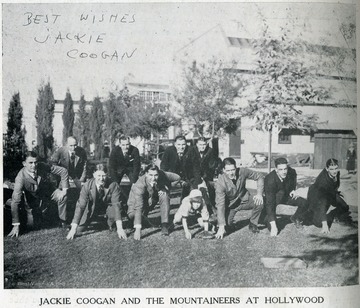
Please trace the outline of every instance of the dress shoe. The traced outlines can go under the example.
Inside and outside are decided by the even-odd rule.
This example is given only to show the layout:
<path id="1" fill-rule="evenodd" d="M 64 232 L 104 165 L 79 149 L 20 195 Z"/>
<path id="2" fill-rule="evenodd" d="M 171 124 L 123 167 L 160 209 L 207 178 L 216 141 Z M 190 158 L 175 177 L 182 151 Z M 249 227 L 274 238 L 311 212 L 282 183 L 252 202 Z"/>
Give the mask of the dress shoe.
<path id="1" fill-rule="evenodd" d="M 260 232 L 257 225 L 256 225 L 251 222 L 249 224 L 249 229 L 252 233 L 256 233 L 255 234 Z"/>
<path id="2" fill-rule="evenodd" d="M 335 217 L 334 216 L 333 223 L 336 224 L 344 226 L 348 226 L 352 225 L 352 218 L 349 216 L 344 218 L 342 217 L 343 218 Z"/>
<path id="3" fill-rule="evenodd" d="M 167 223 L 163 223 L 162 225 L 161 234 L 164 236 L 169 236 L 169 228 Z"/>
<path id="4" fill-rule="evenodd" d="M 292 221 L 297 229 L 301 229 L 303 226 L 301 221 L 293 216 L 290 217 L 291 223 Z"/>

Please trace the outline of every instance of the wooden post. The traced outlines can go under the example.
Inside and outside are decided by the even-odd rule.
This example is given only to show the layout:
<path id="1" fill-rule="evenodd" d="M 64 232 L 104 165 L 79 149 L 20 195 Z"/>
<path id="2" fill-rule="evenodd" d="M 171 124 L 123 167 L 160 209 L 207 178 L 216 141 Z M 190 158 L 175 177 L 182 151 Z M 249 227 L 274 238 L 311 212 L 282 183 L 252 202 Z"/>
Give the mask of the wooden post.
<path id="1" fill-rule="evenodd" d="M 268 147 L 268 173 L 272 172 L 271 171 L 271 162 L 272 158 L 271 154 L 272 152 L 271 148 L 272 138 L 272 126 L 270 126 L 268 139 L 269 144 Z"/>

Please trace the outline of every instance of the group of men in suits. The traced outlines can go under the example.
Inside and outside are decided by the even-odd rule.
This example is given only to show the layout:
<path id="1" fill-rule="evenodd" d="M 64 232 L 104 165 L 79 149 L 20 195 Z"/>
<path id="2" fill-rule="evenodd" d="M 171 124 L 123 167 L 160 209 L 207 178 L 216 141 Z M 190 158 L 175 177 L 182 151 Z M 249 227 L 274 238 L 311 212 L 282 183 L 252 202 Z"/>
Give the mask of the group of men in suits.
<path id="1" fill-rule="evenodd" d="M 170 192 L 173 181 L 182 184 L 181 199 L 185 198 L 194 189 L 200 189 L 209 212 L 217 223 L 216 238 L 222 238 L 236 229 L 234 216 L 241 210 L 252 210 L 248 229 L 253 233 L 259 233 L 259 220 L 268 226 L 271 236 L 276 236 L 278 232 L 276 221 L 276 206 L 281 203 L 297 206 L 296 212 L 290 219 L 298 229 L 306 217 L 311 214 L 315 225 L 321 225 L 324 233 L 329 232 L 326 216 L 330 204 L 336 207 L 334 217 L 341 217 L 348 214 L 349 208 L 338 192 L 340 180 L 337 160 L 333 159 L 328 161 L 325 168 L 310 188 L 307 201 L 296 194 L 297 171 L 289 167 L 286 158 L 275 159 L 275 169 L 267 175 L 242 167 L 238 168 L 234 159 L 230 157 L 223 160 L 221 166 L 213 150 L 204 138 L 200 138 L 195 146 L 189 146 L 184 136 L 176 136 L 174 144 L 165 150 L 160 166 L 153 164 L 148 165 L 141 176 L 140 155 L 138 149 L 131 145 L 128 136 L 119 136 L 117 145 L 111 151 L 108 165 L 109 173 L 105 164 L 96 164 L 91 179 L 86 180 L 87 159 L 85 150 L 77 146 L 77 138 L 69 137 L 65 146 L 57 151 L 52 158 L 52 164 L 39 163 L 36 153 L 29 151 L 23 161 L 24 168 L 20 170 L 16 179 L 11 205 L 13 228 L 9 235 L 18 237 L 21 220 L 20 205 L 23 199 L 25 213 L 40 211 L 47 202 L 57 202 L 58 214 L 62 227 L 69 221 L 66 210 L 67 198 L 67 190 L 71 187 L 78 189 L 79 194 L 67 239 L 72 239 L 86 229 L 92 221 L 107 217 L 107 225 L 110 230 L 116 229 L 120 240 L 127 237 L 122 225 L 125 203 L 128 208 L 125 215 L 132 221 L 135 229 L 134 238 L 138 241 L 141 237 L 141 229 L 149 211 L 159 204 L 163 236 L 169 235 L 172 226 L 169 222 L 170 208 Z M 132 186 L 125 198 L 120 187 L 121 180 L 126 173 Z M 257 182 L 257 190 L 255 195 L 251 196 L 245 185 L 247 178 Z M 60 176 L 61 180 L 58 186 L 51 186 L 50 174 Z M 214 174 L 222 172 L 214 182 Z"/>

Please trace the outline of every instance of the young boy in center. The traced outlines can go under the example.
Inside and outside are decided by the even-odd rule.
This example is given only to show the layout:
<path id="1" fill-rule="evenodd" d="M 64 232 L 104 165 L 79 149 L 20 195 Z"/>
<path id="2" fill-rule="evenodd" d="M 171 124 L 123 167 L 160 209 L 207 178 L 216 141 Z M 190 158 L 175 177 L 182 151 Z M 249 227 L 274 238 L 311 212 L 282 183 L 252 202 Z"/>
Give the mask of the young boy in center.
<path id="1" fill-rule="evenodd" d="M 208 231 L 209 225 L 208 221 L 209 219 L 209 215 L 204 199 L 203 199 L 201 191 L 197 189 L 195 189 L 190 192 L 189 196 L 185 197 L 182 202 L 179 208 L 174 217 L 173 223 L 174 225 L 181 222 L 183 226 L 186 238 L 191 240 L 192 235 L 188 228 L 187 221 L 188 216 L 198 216 L 197 220 L 200 226 L 204 228 L 205 231 Z"/>

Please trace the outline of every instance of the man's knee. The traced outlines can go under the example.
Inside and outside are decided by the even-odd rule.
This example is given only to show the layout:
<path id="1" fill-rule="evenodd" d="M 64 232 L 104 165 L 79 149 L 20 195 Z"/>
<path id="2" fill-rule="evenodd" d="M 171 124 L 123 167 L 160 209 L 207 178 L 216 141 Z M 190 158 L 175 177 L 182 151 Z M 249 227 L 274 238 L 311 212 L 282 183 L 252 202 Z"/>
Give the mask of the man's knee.
<path id="1" fill-rule="evenodd" d="M 159 197 L 159 202 L 160 206 L 164 205 L 164 204 L 168 205 L 170 202 L 170 196 L 168 192 L 166 191 L 161 191 L 163 192 Z"/>

